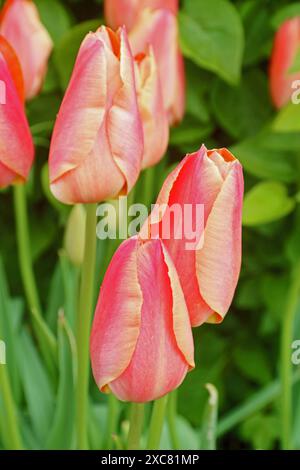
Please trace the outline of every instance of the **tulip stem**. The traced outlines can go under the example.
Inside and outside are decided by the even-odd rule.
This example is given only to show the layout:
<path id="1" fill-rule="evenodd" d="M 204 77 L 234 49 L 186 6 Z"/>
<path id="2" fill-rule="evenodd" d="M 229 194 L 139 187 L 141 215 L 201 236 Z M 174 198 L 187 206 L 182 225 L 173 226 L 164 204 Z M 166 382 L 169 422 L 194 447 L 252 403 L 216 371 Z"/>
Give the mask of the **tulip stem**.
<path id="1" fill-rule="evenodd" d="M 31 252 L 28 217 L 27 213 L 26 188 L 23 184 L 13 186 L 16 227 L 18 250 L 20 271 L 25 293 L 31 316 L 32 324 L 40 349 L 45 361 L 52 373 L 55 373 L 56 353 L 56 341 L 54 335 L 48 327 L 43 318 L 41 312 L 41 306 L 33 270 Z"/>
<path id="2" fill-rule="evenodd" d="M 177 433 L 176 423 L 177 411 L 177 390 L 175 390 L 170 394 L 168 403 L 167 416 L 169 432 L 172 446 L 172 449 L 175 450 L 180 449 L 180 445 Z"/>
<path id="3" fill-rule="evenodd" d="M 15 208 L 16 224 L 18 241 L 19 257 L 21 274 L 28 303 L 30 307 L 31 311 L 35 311 L 37 316 L 41 317 L 41 310 L 39 298 L 32 266 L 28 221 L 27 213 L 26 194 L 26 189 L 24 185 L 14 185 L 14 198 Z"/>
<path id="4" fill-rule="evenodd" d="M 140 450 L 140 441 L 142 433 L 143 428 L 144 414 L 144 404 L 132 403 L 131 407 L 130 422 L 130 426 L 129 430 L 128 439 L 127 450 Z"/>
<path id="5" fill-rule="evenodd" d="M 96 246 L 96 214 L 97 204 L 91 204 L 86 206 L 86 210 L 87 214 L 86 219 L 85 244 L 84 262 L 82 268 L 81 281 L 79 297 L 79 305 L 77 321 L 77 341 L 78 365 L 76 403 L 76 426 L 77 448 L 83 450 L 88 449 L 88 438 L 87 434 L 88 414 L 89 377 L 90 373 L 89 360 L 89 339 L 93 307 L 93 301 L 95 270 Z"/>
<path id="6" fill-rule="evenodd" d="M 156 450 L 159 448 L 163 427 L 168 399 L 168 395 L 165 396 L 159 399 L 154 402 L 153 407 L 148 438 L 147 446 L 147 450 Z"/>
<path id="7" fill-rule="evenodd" d="M 8 442 L 11 450 L 20 450 L 23 448 L 20 434 L 19 430 L 17 412 L 14 401 L 7 369 L 6 365 L 0 365 L 0 387 L 1 395 L 3 402 L 4 407 L 2 407 L 4 415 L 2 421 L 5 423 L 6 427 Z"/>
<path id="8" fill-rule="evenodd" d="M 291 349 L 293 338 L 295 318 L 299 301 L 300 285 L 300 262 L 293 268 L 291 283 L 287 299 L 286 308 L 283 316 L 283 320 L 281 342 L 281 381 L 282 385 L 281 404 L 281 446 L 283 450 L 288 450 L 292 448 L 291 436 L 292 428 L 292 387 L 293 379 L 292 372 Z"/>

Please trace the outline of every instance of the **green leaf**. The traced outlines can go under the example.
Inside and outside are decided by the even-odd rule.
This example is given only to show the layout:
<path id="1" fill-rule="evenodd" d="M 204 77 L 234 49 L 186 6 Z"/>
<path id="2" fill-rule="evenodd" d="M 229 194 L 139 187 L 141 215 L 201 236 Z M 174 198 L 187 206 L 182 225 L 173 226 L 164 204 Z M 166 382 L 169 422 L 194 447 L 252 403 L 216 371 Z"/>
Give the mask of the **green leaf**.
<path id="1" fill-rule="evenodd" d="M 216 450 L 216 436 L 218 413 L 218 392 L 216 388 L 211 384 L 206 384 L 206 388 L 209 394 L 207 404 L 204 413 L 202 422 L 201 437 L 201 450 Z"/>
<path id="2" fill-rule="evenodd" d="M 72 21 L 71 15 L 66 9 L 60 1 L 56 0 L 51 0 L 51 2 L 48 0 L 35 0 L 36 5 L 37 5 L 42 22 L 48 31 L 52 38 L 55 44 L 70 28 Z"/>
<path id="3" fill-rule="evenodd" d="M 279 436 L 279 431 L 280 427 L 278 417 L 274 415 L 270 415 L 262 413 L 259 413 L 251 417 L 242 424 L 241 431 L 243 437 L 252 443 L 254 448 L 258 450 L 269 450 L 273 448 L 276 440 Z"/>
<path id="4" fill-rule="evenodd" d="M 180 444 L 180 450 L 194 450 L 199 448 L 199 440 L 196 432 L 193 428 L 188 421 L 181 416 L 177 415 L 175 424 L 176 428 L 176 432 L 178 436 Z M 163 429 L 162 436 L 160 444 L 160 450 L 172 450 L 172 446 L 168 427 L 165 422 Z"/>
<path id="5" fill-rule="evenodd" d="M 289 197 L 286 186 L 278 182 L 268 181 L 264 181 L 253 187 L 245 196 L 243 216 L 243 224 L 247 226 L 254 226 L 275 221 L 289 214 L 295 208 L 295 201 Z"/>
<path id="6" fill-rule="evenodd" d="M 0 256 L 0 335 L 0 341 L 5 339 L 6 351 L 6 358 L 10 365 L 8 369 L 9 374 L 15 401 L 19 403 L 21 394 L 20 383 L 20 377 L 17 359 L 17 350 L 15 338 L 16 332 L 19 325 L 16 324 L 16 318 L 22 316 L 23 305 L 22 303 L 18 305 L 12 302 L 9 296 L 8 289 L 2 260 Z"/>
<path id="7" fill-rule="evenodd" d="M 75 339 L 71 330 L 67 324 L 62 312 L 58 321 L 58 346 L 59 368 L 59 382 L 58 391 L 56 399 L 56 406 L 50 434 L 45 447 L 47 449 L 71 449 L 73 441 L 73 433 L 75 417 L 75 381 L 76 359 L 76 348 Z"/>
<path id="8" fill-rule="evenodd" d="M 273 36 L 273 32 L 270 26 L 270 7 L 267 3 L 260 0 L 244 0 L 240 5 L 240 12 L 244 26 L 245 32 L 245 41 L 244 64 L 247 65 L 253 65 L 265 57 L 269 56 L 268 51 Z"/>
<path id="9" fill-rule="evenodd" d="M 300 16 L 300 2 L 296 2 L 289 5 L 287 5 L 281 8 L 272 16 L 271 20 L 271 24 L 274 30 L 277 31 L 284 21 L 285 21 L 296 16 Z"/>
<path id="10" fill-rule="evenodd" d="M 211 77 L 210 73 L 204 71 L 198 67 L 193 63 L 193 62 L 186 60 L 186 76 L 187 80 L 186 93 L 186 113 L 192 116 L 203 123 L 208 125 L 210 118 L 210 112 L 209 108 L 208 95 L 211 88 Z"/>
<path id="11" fill-rule="evenodd" d="M 282 108 L 278 113 L 272 124 L 272 130 L 276 132 L 300 132 L 300 106 L 297 104 L 290 103 Z"/>
<path id="12" fill-rule="evenodd" d="M 230 86 L 219 80 L 216 81 L 212 91 L 212 100 L 213 110 L 217 120 L 221 127 L 229 133 L 234 139 L 243 139 L 255 134 L 261 129 L 271 115 L 272 109 L 268 94 L 268 86 L 266 77 L 259 69 L 251 69 L 245 75 L 239 86 L 235 87 Z"/>
<path id="13" fill-rule="evenodd" d="M 54 62 L 56 66 L 61 86 L 63 91 L 67 88 L 80 46 L 84 38 L 89 32 L 97 29 L 101 24 L 100 20 L 90 20 L 75 26 L 71 29 L 62 37 L 54 51 Z"/>
<path id="14" fill-rule="evenodd" d="M 285 152 L 280 149 L 276 150 L 268 147 L 263 137 L 255 136 L 254 138 L 250 138 L 235 145 L 231 149 L 232 153 L 240 160 L 245 170 L 251 174 L 259 178 L 267 178 L 289 183 L 297 180 L 297 174 L 295 170 L 295 163 L 293 159 L 293 156 L 289 150 Z"/>
<path id="15" fill-rule="evenodd" d="M 272 377 L 270 366 L 265 355 L 265 351 L 261 348 L 259 344 L 252 345 L 254 346 L 244 345 L 236 347 L 233 351 L 233 356 L 234 362 L 238 368 L 241 373 L 247 378 L 251 380 L 260 385 L 264 385 L 271 381 Z"/>
<path id="16" fill-rule="evenodd" d="M 32 340 L 27 331 L 23 329 L 18 340 L 18 356 L 19 368 L 21 375 L 25 398 L 28 408 L 28 410 L 34 433 L 39 442 L 42 443 L 48 434 L 55 407 L 55 401 L 52 386 L 44 366 Z"/>
<path id="17" fill-rule="evenodd" d="M 186 0 L 184 10 L 179 14 L 180 35 L 181 45 L 184 55 L 200 66 L 215 73 L 230 84 L 238 84 L 240 77 L 241 67 L 244 45 L 244 39 L 243 28 L 239 14 L 233 4 L 226 0 L 190 0 Z"/>

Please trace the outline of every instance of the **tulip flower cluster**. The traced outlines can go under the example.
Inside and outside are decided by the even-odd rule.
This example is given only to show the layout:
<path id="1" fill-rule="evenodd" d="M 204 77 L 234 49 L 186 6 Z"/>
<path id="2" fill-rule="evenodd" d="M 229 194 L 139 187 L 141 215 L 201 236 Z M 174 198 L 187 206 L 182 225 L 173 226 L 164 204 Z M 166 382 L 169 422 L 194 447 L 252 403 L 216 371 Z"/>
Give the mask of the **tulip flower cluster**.
<path id="1" fill-rule="evenodd" d="M 241 264 L 241 216 L 243 192 L 243 177 L 241 164 L 225 149 L 208 151 L 203 145 L 198 152 L 186 156 L 164 182 L 156 204 L 164 208 L 157 219 L 149 218 L 138 235 L 124 242 L 114 255 L 103 282 L 93 324 L 90 344 L 93 373 L 101 391 L 111 391 L 122 401 L 145 402 L 159 398 L 179 386 L 194 365 L 194 349 L 192 328 L 207 322 L 220 323 L 229 309 L 237 283 Z M 96 203 L 130 193 L 142 170 L 158 163 L 168 147 L 169 127 L 183 118 L 185 95 L 183 59 L 179 50 L 177 21 L 178 1 L 138 0 L 125 1 L 109 0 L 104 4 L 109 27 L 103 26 L 87 35 L 81 44 L 70 81 L 59 111 L 52 136 L 49 159 L 50 188 L 54 196 L 65 204 Z M 0 77 L 6 85 L 6 95 L 9 105 L 0 107 L 4 136 L 0 158 L 0 188 L 27 179 L 33 161 L 34 149 L 24 109 L 24 99 L 34 97 L 41 89 L 53 43 L 39 18 L 37 9 L 31 0 L 7 0 L 0 17 Z M 183 208 L 185 204 L 204 206 L 204 219 L 201 231 L 197 235 L 204 243 L 187 252 L 185 236 L 178 238 L 179 222 L 173 219 L 170 237 L 164 236 L 161 229 L 166 216 L 166 209 L 176 205 Z M 84 237 L 80 235 L 81 253 L 74 253 L 68 229 L 66 243 L 74 263 L 82 264 Z M 71 216 L 85 219 L 82 207 Z"/>
<path id="2" fill-rule="evenodd" d="M 94 376 L 101 391 L 111 390 L 119 399 L 137 402 L 145 402 L 159 398 L 178 386 L 194 364 L 191 326 L 198 326 L 207 321 L 220 323 L 230 307 L 238 279 L 241 261 L 241 221 L 243 190 L 243 177 L 241 165 L 227 149 L 207 151 L 204 145 L 198 152 L 188 155 L 166 179 L 157 201 L 159 207 L 170 207 L 174 204 L 181 206 L 185 204 L 204 204 L 204 231 L 201 235 L 204 241 L 202 248 L 189 251 L 185 249 L 185 239 L 174 237 L 179 226 L 171 227 L 171 238 L 162 238 L 151 235 L 160 233 L 159 228 L 147 221 L 140 235 L 124 242 L 113 258 L 102 285 L 91 335 L 91 357 Z M 157 225 L 163 224 L 165 214 L 163 211 Z"/>

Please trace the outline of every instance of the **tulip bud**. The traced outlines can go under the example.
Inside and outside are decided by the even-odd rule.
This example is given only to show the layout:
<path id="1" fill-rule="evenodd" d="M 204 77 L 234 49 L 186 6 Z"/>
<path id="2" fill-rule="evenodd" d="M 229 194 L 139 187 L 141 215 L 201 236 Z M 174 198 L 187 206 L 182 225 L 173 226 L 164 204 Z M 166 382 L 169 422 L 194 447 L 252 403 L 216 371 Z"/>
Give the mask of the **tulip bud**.
<path id="1" fill-rule="evenodd" d="M 203 146 L 198 152 L 187 155 L 166 180 L 159 195 L 157 205 L 164 208 L 158 219 L 154 220 L 150 217 L 143 227 L 140 235 L 142 238 L 155 236 L 159 233 L 172 259 L 177 270 L 189 312 L 192 326 L 198 326 L 207 321 L 217 323 L 222 321 L 230 307 L 238 280 L 241 262 L 241 225 L 243 190 L 243 179 L 242 166 L 227 149 L 209 151 Z M 190 234 L 184 225 L 195 221 L 187 221 L 184 215 L 187 205 L 192 205 L 192 217 L 194 217 L 196 205 L 202 205 L 204 210 L 201 228 L 202 232 L 197 235 L 197 239 L 201 240 L 203 244 L 199 244 L 193 249 L 187 249 Z M 176 207 L 180 207 L 183 215 L 179 221 L 173 219 L 165 208 Z M 163 227 L 170 223 L 169 237 L 164 236 Z M 174 237 L 179 233 L 183 235 Z"/>
<path id="2" fill-rule="evenodd" d="M 83 205 L 78 204 L 74 206 L 71 210 L 67 223 L 65 234 L 64 245 L 66 252 L 71 262 L 76 266 L 82 265 L 84 259 L 85 245 L 85 235 L 86 217 L 86 213 Z"/>
<path id="3" fill-rule="evenodd" d="M 150 48 L 149 54 L 139 54 L 135 59 L 135 70 L 138 104 L 141 117 L 143 123 L 144 139 L 144 152 L 143 156 L 142 167 L 145 168 L 152 166 L 159 162 L 164 155 L 168 146 L 169 134 L 169 129 L 168 116 L 164 109 L 161 85 L 156 63 L 152 48 Z"/>
<path id="4" fill-rule="evenodd" d="M 19 63 L 14 51 L 5 39 L 0 36 L 0 83 L 2 88 L 0 110 L 1 132 L 0 173 L 0 189 L 12 184 L 26 181 L 32 165 L 34 157 L 34 147 L 22 100 L 23 96 L 23 90 L 22 75 Z"/>
<path id="5" fill-rule="evenodd" d="M 38 11 L 33 1 L 29 0 L 7 0 L 2 9 L 0 17 L 0 33 L 5 37 L 15 50 L 21 63 L 25 85 L 25 94 L 28 99 L 32 98 L 38 94 L 42 86 L 47 70 L 47 65 L 49 57 L 53 47 L 52 41 L 47 31 L 41 22 Z"/>
<path id="6" fill-rule="evenodd" d="M 179 50 L 178 41 L 178 29 L 176 16 L 166 9 L 155 10 L 145 9 L 140 15 L 138 20 L 130 32 L 129 38 L 133 53 L 135 55 L 146 49 L 149 44 L 152 45 L 160 76 L 162 87 L 164 105 L 169 117 L 169 123 L 172 125 L 180 122 L 183 118 L 185 106 L 185 78 L 183 58 Z"/>
<path id="7" fill-rule="evenodd" d="M 194 368 L 193 349 L 193 339 L 187 309 L 176 271 L 166 250 L 160 240 L 151 240 L 144 243 L 135 237 L 123 242 L 114 256 L 105 276 L 101 289 L 91 334 L 91 358 L 93 373 L 100 391 L 112 391 L 121 401 L 144 402 L 154 400 L 166 394 L 180 385 L 189 369 Z"/>
<path id="8" fill-rule="evenodd" d="M 178 11 L 178 0 L 105 0 L 104 4 L 107 23 L 112 29 L 116 29 L 121 26 L 125 25 L 128 31 L 133 27 L 143 9 L 147 8 L 154 9 L 161 9 L 161 8 L 170 10 L 175 16 Z"/>
<path id="9" fill-rule="evenodd" d="M 279 109 L 290 101 L 293 91 L 292 85 L 294 81 L 300 79 L 300 73 L 292 73 L 288 71 L 292 66 L 300 46 L 300 17 L 296 17 L 285 21 L 276 33 L 273 48 L 270 66 L 270 90 L 273 103 Z"/>
<path id="10" fill-rule="evenodd" d="M 138 110 L 134 74 L 134 64 L 125 29 L 121 29 L 116 33 L 102 26 L 96 33 L 89 33 L 84 40 L 79 51 L 71 79 L 58 115 L 52 138 L 49 161 L 51 191 L 58 200 L 67 204 L 78 203 L 92 203 L 126 194 L 132 189 L 140 173 L 143 150 L 143 133 L 140 115 Z"/>

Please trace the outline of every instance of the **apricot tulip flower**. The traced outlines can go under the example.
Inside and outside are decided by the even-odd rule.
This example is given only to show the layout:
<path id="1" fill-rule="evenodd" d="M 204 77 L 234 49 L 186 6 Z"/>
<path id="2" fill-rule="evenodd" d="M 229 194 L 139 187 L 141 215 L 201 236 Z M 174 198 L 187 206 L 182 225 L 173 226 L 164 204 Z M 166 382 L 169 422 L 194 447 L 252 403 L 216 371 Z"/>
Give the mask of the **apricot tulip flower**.
<path id="1" fill-rule="evenodd" d="M 297 54 L 300 49 L 300 17 L 294 17 L 296 18 L 286 20 L 280 27 L 275 36 L 270 66 L 270 88 L 272 100 L 274 104 L 279 109 L 290 101 L 293 91 L 292 83 L 296 80 L 300 80 L 300 73 L 298 72 L 294 73 L 290 71 Z"/>
<path id="2" fill-rule="evenodd" d="M 144 150 L 142 166 L 144 168 L 155 165 L 162 158 L 166 151 L 168 145 L 169 135 L 169 128 L 168 117 L 164 107 L 160 80 L 154 55 L 152 49 L 150 48 L 149 54 L 140 54 L 135 58 L 136 82 L 139 109 L 143 124 L 144 138 Z"/>
<path id="3" fill-rule="evenodd" d="M 176 271 L 166 249 L 159 239 L 143 242 L 136 237 L 124 242 L 114 256 L 106 274 L 101 289 L 91 335 L 91 358 L 93 373 L 97 384 L 101 391 L 112 391 L 121 401 L 146 402 L 163 396 L 180 385 L 189 369 L 194 367 L 192 334 L 187 309 Z"/>
<path id="4" fill-rule="evenodd" d="M 53 47 L 52 41 L 46 29 L 42 23 L 36 6 L 32 0 L 7 0 L 0 14 L 0 33 L 5 37 L 15 50 L 21 64 L 24 80 L 26 98 L 30 99 L 38 94 L 42 86 L 47 70 L 48 60 Z"/>
<path id="5" fill-rule="evenodd" d="M 142 230 L 141 235 L 143 239 L 155 236 L 160 234 L 177 270 L 188 308 L 192 326 L 198 326 L 205 322 L 218 323 L 222 321 L 228 310 L 232 301 L 239 275 L 241 262 L 241 223 L 243 192 L 243 179 L 242 166 L 227 149 L 209 151 L 203 146 L 198 152 L 187 155 L 177 167 L 167 178 L 158 197 L 157 207 L 163 207 L 160 215 L 156 218 L 149 218 Z M 203 205 L 203 217 L 202 232 L 199 237 L 202 242 L 192 250 L 187 248 L 184 226 L 181 232 L 183 236 L 176 238 L 173 234 L 180 229 L 165 207 L 174 207 L 177 203 L 184 213 L 186 205 L 191 205 L 194 210 L 197 204 Z M 162 228 L 163 224 L 167 222 L 166 217 L 170 220 L 170 236 L 164 238 Z M 182 224 L 187 221 L 183 218 L 178 223 Z"/>
<path id="6" fill-rule="evenodd" d="M 134 56 L 147 48 L 150 43 L 152 45 L 158 68 L 161 80 L 164 103 L 165 108 L 168 114 L 170 124 L 172 125 L 181 121 L 183 117 L 185 106 L 185 78 L 183 58 L 180 52 L 178 44 L 178 29 L 176 16 L 166 9 L 155 10 L 145 9 L 140 15 L 138 20 L 128 35 Z"/>
<path id="7" fill-rule="evenodd" d="M 178 0 L 105 0 L 105 16 L 108 24 L 111 28 L 116 29 L 121 26 L 125 25 L 128 31 L 133 27 L 143 9 L 147 8 L 156 9 L 169 9 L 172 13 L 176 15 L 178 10 Z"/>
<path id="8" fill-rule="evenodd" d="M 26 117 L 23 103 L 24 91 L 20 65 L 14 51 L 6 40 L 0 35 L 0 76 L 1 92 L 0 115 L 1 126 L 0 153 L 0 189 L 13 183 L 24 182 L 28 177 L 34 158 L 34 148 L 32 138 Z"/>
<path id="9" fill-rule="evenodd" d="M 106 27 L 102 27 L 95 33 L 89 33 L 84 40 L 79 51 L 71 79 L 59 112 L 55 126 L 51 144 L 49 162 L 51 191 L 57 199 L 65 203 L 93 203 L 128 193 L 135 183 L 140 173 L 143 151 L 143 132 L 141 118 L 138 110 L 134 71 L 134 64 L 125 29 L 121 28 L 116 34 Z"/>

